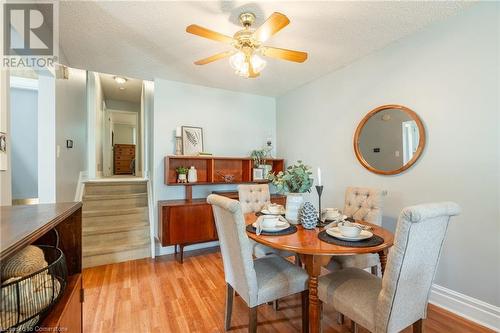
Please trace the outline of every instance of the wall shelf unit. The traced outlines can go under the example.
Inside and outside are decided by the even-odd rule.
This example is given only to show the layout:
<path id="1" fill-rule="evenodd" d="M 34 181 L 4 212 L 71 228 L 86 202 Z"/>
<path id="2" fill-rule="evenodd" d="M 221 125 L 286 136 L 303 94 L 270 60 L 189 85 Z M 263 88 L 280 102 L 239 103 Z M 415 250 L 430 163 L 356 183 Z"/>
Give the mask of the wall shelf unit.
<path id="1" fill-rule="evenodd" d="M 165 157 L 165 162 L 164 183 L 171 186 L 186 186 L 186 200 L 192 200 L 192 190 L 190 186 L 226 184 L 263 183 L 269 182 L 265 180 L 254 180 L 252 175 L 253 161 L 251 157 L 225 157 L 203 156 L 179 156 L 175 155 Z M 181 166 L 188 167 L 193 166 L 197 169 L 198 182 L 193 183 L 178 183 L 176 169 Z M 265 162 L 272 167 L 272 172 L 284 171 L 284 159 L 269 158 Z M 229 183 L 224 181 L 222 175 L 233 175 L 235 180 Z"/>

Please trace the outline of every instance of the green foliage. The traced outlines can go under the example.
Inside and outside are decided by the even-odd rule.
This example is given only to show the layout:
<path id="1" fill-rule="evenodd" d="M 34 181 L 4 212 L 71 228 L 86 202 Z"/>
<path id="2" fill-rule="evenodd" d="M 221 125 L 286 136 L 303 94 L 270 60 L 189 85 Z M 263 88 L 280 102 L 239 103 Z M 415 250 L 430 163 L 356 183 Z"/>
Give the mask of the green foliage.
<path id="1" fill-rule="evenodd" d="M 257 149 L 252 151 L 250 157 L 253 159 L 254 163 L 254 167 L 258 167 L 260 165 L 265 164 L 267 155 L 268 155 L 268 150 L 266 149 Z"/>
<path id="2" fill-rule="evenodd" d="M 310 192 L 313 183 L 311 168 L 299 160 L 295 165 L 288 166 L 284 172 L 280 171 L 276 176 L 274 173 L 270 173 L 267 177 L 277 188 L 280 193 L 301 193 Z"/>
<path id="3" fill-rule="evenodd" d="M 183 166 L 180 166 L 176 168 L 177 175 L 178 174 L 187 174 L 188 172 L 188 168 Z"/>

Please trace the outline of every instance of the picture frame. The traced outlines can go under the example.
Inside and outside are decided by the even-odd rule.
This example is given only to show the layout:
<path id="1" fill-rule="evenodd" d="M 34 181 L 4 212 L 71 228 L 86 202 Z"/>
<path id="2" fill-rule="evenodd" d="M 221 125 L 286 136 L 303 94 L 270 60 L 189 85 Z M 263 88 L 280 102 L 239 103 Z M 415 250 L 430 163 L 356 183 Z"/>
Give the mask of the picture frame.
<path id="1" fill-rule="evenodd" d="M 264 180 L 264 170 L 261 168 L 253 168 L 253 180 Z"/>
<path id="2" fill-rule="evenodd" d="M 204 151 L 203 142 L 203 128 L 199 127 L 187 126 L 181 126 L 182 134 L 182 155 L 198 155 L 199 153 Z"/>

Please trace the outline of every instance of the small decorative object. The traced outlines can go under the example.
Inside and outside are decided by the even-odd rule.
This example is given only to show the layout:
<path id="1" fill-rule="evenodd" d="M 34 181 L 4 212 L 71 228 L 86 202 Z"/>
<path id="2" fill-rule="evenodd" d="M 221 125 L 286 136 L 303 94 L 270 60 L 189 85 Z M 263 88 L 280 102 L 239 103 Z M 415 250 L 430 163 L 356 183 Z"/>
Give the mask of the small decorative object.
<path id="1" fill-rule="evenodd" d="M 261 169 L 262 171 L 262 176 L 260 176 L 260 171 L 254 171 L 254 180 L 261 180 L 266 179 L 268 174 L 272 171 L 272 166 L 267 164 L 266 163 L 267 158 L 269 157 L 269 153 L 272 148 L 264 148 L 260 149 L 252 150 L 251 154 L 251 158 L 253 159 L 254 166 L 254 170 Z"/>
<path id="2" fill-rule="evenodd" d="M 301 207 L 298 214 L 298 223 L 302 224 L 305 229 L 313 229 L 316 227 L 318 223 L 317 212 L 314 206 L 309 202 L 305 202 Z"/>
<path id="3" fill-rule="evenodd" d="M 6 133 L 4 133 L 0 132 L 0 171 L 6 171 L 7 169 L 7 137 Z"/>
<path id="4" fill-rule="evenodd" d="M 222 178 L 224 182 L 228 183 L 232 183 L 234 181 L 235 177 L 234 175 L 229 174 L 225 175 L 218 171 L 217 170 L 217 174 Z"/>
<path id="5" fill-rule="evenodd" d="M 197 155 L 201 152 L 203 152 L 203 128 L 199 127 L 182 126 L 182 151 L 183 155 Z"/>
<path id="6" fill-rule="evenodd" d="M 178 175 L 178 179 L 177 182 L 180 183 L 187 183 L 187 178 L 188 170 L 189 170 L 187 167 L 181 166 L 177 168 L 176 167 L 176 171 Z"/>
<path id="7" fill-rule="evenodd" d="M 68 140 L 70 139 L 66 140 L 66 148 L 73 148 L 73 140 Z"/>
<path id="8" fill-rule="evenodd" d="M 311 177 L 312 174 L 310 166 L 304 165 L 300 159 L 297 164 L 289 166 L 284 172 L 280 171 L 277 175 L 273 173 L 268 174 L 267 177 L 277 189 L 280 193 L 287 193 L 286 208 L 286 219 L 293 223 L 297 223 L 298 217 L 298 211 L 304 200 L 303 193 L 310 192 L 313 181 Z"/>
<path id="9" fill-rule="evenodd" d="M 188 171 L 188 183 L 192 183 L 197 182 L 197 171 L 194 166 L 191 166 L 189 170 Z"/>
<path id="10" fill-rule="evenodd" d="M 253 168 L 253 180 L 264 180 L 264 170 L 259 168 Z"/>
<path id="11" fill-rule="evenodd" d="M 176 141 L 176 149 L 175 154 L 178 155 L 182 155 L 182 134 L 181 127 L 177 127 L 176 129 L 176 133 L 175 137 Z"/>

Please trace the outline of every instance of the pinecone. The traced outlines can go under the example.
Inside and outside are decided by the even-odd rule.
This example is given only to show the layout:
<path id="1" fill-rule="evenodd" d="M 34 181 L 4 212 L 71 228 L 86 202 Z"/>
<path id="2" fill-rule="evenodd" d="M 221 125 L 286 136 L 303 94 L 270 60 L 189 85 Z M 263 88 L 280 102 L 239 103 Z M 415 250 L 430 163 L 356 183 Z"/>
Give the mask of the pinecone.
<path id="1" fill-rule="evenodd" d="M 308 202 L 305 202 L 300 209 L 298 213 L 298 222 L 302 224 L 305 229 L 313 229 L 317 226 L 318 220 L 317 212 L 315 208 L 312 203 Z"/>

